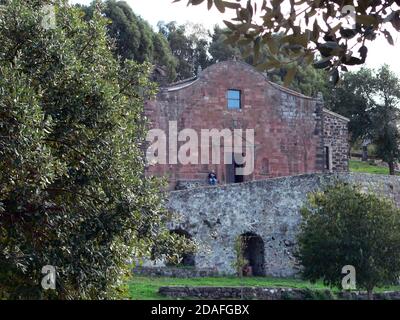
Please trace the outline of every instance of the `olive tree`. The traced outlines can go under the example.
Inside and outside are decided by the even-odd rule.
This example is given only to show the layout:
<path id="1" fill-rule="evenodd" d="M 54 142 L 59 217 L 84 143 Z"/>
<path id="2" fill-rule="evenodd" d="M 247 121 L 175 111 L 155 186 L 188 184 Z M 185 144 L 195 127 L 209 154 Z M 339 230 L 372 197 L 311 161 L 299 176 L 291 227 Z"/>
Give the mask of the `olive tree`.
<path id="1" fill-rule="evenodd" d="M 143 149 L 147 125 L 143 112 L 144 101 L 154 93 L 155 86 L 147 80 L 151 66 L 128 61 L 121 63 L 114 58 L 107 33 L 107 22 L 97 8 L 90 21 L 85 21 L 81 10 L 69 6 L 67 1 L 25 0 L 8 0 L 0 12 L 0 292 L 0 298 L 25 298 L 93 299 L 118 297 L 122 294 L 126 278 L 130 273 L 130 260 L 159 252 L 166 254 L 184 248 L 187 241 L 169 234 L 163 225 L 169 216 L 162 208 L 162 193 L 159 188 L 159 182 L 145 176 L 144 171 L 146 163 Z M 53 265 L 57 272 L 56 290 L 44 291 L 40 285 L 42 277 L 41 270 L 44 265 Z M 43 25 L 43 6 L 50 3 L 55 6 L 56 25 Z"/>
<path id="2" fill-rule="evenodd" d="M 369 192 L 362 192 L 358 186 L 338 183 L 321 191 L 310 193 L 307 204 L 301 209 L 302 221 L 298 238 L 298 248 L 296 256 L 303 267 L 302 274 L 304 278 L 313 282 L 322 279 L 325 284 L 340 288 L 343 276 L 341 272 L 343 267 L 347 265 L 354 265 L 356 272 L 356 285 L 358 289 L 366 289 L 371 299 L 374 287 L 392 284 L 399 280 L 400 272 L 400 211 L 392 201 Z"/>

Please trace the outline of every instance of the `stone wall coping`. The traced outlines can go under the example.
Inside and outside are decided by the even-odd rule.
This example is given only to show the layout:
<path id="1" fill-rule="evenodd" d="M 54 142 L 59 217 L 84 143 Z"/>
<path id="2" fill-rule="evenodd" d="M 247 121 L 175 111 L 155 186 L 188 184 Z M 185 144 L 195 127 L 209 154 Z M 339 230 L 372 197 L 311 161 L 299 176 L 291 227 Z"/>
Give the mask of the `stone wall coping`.
<path id="1" fill-rule="evenodd" d="M 350 121 L 350 119 L 341 115 L 330 110 L 325 108 L 323 108 L 323 112 L 329 114 L 342 120 L 348 122 Z"/>
<path id="2" fill-rule="evenodd" d="M 191 78 L 183 81 L 181 81 L 172 85 L 171 86 L 162 88 L 162 92 L 163 91 L 171 92 L 180 90 L 188 87 L 192 85 L 198 81 L 199 80 L 196 76 L 195 78 Z"/>
<path id="3" fill-rule="evenodd" d="M 290 89 L 276 83 L 269 80 L 267 80 L 268 83 L 275 88 L 279 90 L 297 97 L 310 100 L 319 101 L 319 99 L 314 97 L 307 96 L 294 90 Z"/>
<path id="4" fill-rule="evenodd" d="M 363 177 L 377 179 L 387 179 L 400 182 L 400 176 L 387 175 L 381 174 L 364 173 L 354 172 L 345 172 L 341 173 L 335 172 L 337 173 L 315 173 L 295 175 L 264 179 L 262 180 L 258 180 L 248 181 L 240 183 L 224 184 L 213 186 L 208 185 L 206 186 L 201 186 L 189 189 L 179 190 L 174 190 L 169 192 L 170 194 L 174 194 L 195 192 L 208 189 L 222 190 L 228 188 L 228 189 L 240 187 L 246 185 L 254 185 L 271 184 L 283 182 L 293 180 L 300 179 L 304 179 L 317 178 L 322 179 L 330 177 L 335 177 L 339 179 L 353 176 L 354 177 Z"/>

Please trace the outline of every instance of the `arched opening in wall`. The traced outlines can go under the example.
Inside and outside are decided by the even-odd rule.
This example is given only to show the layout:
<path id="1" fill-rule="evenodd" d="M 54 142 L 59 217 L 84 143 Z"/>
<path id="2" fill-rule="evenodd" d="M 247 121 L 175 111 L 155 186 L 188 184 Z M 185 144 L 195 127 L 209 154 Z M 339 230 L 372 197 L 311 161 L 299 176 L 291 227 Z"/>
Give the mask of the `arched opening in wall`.
<path id="1" fill-rule="evenodd" d="M 254 233 L 249 232 L 241 235 L 240 238 L 242 245 L 242 251 L 243 257 L 247 263 L 245 265 L 243 269 L 243 274 L 250 276 L 265 276 L 265 268 L 264 247 L 264 243 L 261 237 Z"/>
<path id="2" fill-rule="evenodd" d="M 168 266 L 189 266 L 194 267 L 195 265 L 195 258 L 194 253 L 188 252 L 187 252 L 177 259 L 180 261 L 176 261 L 175 259 L 171 261 L 167 261 L 166 264 Z M 187 231 L 180 229 L 175 229 L 170 231 L 170 233 L 173 233 L 183 237 L 187 239 L 191 239 L 193 237 Z"/>

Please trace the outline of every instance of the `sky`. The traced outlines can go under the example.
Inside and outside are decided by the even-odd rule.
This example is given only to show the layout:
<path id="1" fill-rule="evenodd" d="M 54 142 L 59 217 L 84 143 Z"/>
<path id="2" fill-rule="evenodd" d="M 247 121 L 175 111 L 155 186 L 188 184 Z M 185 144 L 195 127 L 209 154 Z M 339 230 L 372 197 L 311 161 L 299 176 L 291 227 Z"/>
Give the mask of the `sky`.
<path id="1" fill-rule="evenodd" d="M 218 11 L 215 7 L 208 11 L 205 3 L 195 7 L 191 6 L 187 7 L 187 0 L 182 0 L 176 3 L 172 3 L 173 0 L 125 0 L 132 8 L 134 12 L 146 20 L 156 29 L 158 21 L 175 21 L 181 24 L 188 22 L 203 24 L 206 28 L 211 29 L 216 24 L 224 27 L 223 20 L 229 20 L 230 16 L 227 12 L 223 14 Z M 391 68 L 395 72 L 400 76 L 400 35 L 393 32 L 394 46 L 391 46 L 383 37 L 367 44 L 369 50 L 367 60 L 365 65 L 372 68 L 376 68 L 386 62 Z M 84 4 L 88 4 L 93 0 L 70 0 L 71 4 L 79 3 Z M 349 70 L 355 70 L 360 67 L 350 67 Z"/>

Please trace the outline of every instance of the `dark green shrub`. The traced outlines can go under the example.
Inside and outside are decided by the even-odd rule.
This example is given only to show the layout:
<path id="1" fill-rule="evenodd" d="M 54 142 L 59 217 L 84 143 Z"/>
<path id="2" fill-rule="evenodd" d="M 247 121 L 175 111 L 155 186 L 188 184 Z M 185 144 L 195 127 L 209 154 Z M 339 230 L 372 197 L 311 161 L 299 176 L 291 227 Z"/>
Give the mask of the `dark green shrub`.
<path id="1" fill-rule="evenodd" d="M 389 200 L 370 193 L 361 192 L 359 188 L 355 186 L 339 183 L 320 192 L 315 192 L 309 196 L 307 205 L 302 208 L 303 219 L 298 239 L 298 251 L 296 255 L 303 267 L 302 274 L 304 278 L 313 282 L 322 279 L 324 283 L 333 287 L 341 288 L 341 284 L 343 276 L 341 272 L 343 266 L 348 265 L 354 266 L 356 270 L 356 281 L 357 289 L 366 289 L 371 296 L 374 287 L 392 284 L 400 277 L 400 216 L 399 209 Z"/>

